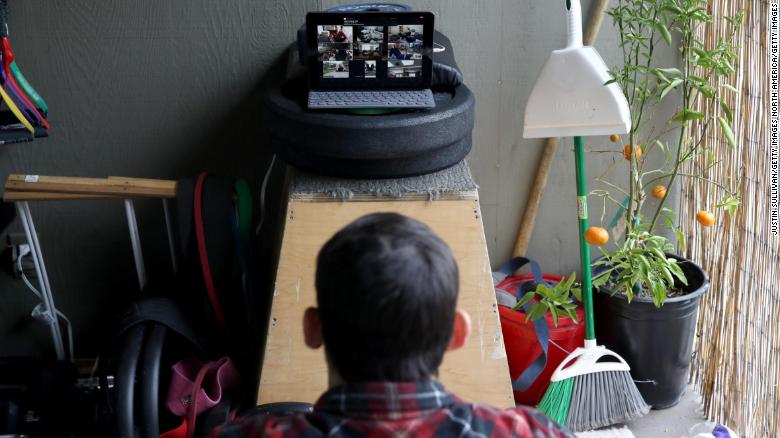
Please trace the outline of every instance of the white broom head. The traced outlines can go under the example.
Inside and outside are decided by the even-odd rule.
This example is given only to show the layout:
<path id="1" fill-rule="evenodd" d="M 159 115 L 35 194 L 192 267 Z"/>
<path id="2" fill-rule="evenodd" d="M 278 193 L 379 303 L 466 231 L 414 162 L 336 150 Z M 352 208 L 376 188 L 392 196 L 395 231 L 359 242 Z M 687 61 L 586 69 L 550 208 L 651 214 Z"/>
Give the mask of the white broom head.
<path id="1" fill-rule="evenodd" d="M 630 367 L 621 356 L 602 346 L 598 346 L 595 340 L 585 340 L 585 344 L 584 348 L 580 347 L 566 357 L 564 361 L 558 366 L 552 376 L 551 381 L 558 381 L 582 375 L 606 371 L 630 371 Z M 602 361 L 601 360 L 607 358 L 617 359 L 616 360 Z"/>

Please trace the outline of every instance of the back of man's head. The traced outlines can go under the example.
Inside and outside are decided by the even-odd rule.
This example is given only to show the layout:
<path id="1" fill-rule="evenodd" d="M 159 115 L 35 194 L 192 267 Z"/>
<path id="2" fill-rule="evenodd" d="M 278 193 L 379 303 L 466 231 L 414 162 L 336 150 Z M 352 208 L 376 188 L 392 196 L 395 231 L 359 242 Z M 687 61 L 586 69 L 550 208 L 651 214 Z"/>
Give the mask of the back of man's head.
<path id="1" fill-rule="evenodd" d="M 379 213 L 362 217 L 342 229 L 325 244 L 318 256 L 316 278 L 317 300 L 325 348 L 331 364 L 345 382 L 374 381 L 409 381 L 426 379 L 435 376 L 452 336 L 458 290 L 458 272 L 456 263 L 448 246 L 425 225 L 415 220 L 394 213 Z"/>

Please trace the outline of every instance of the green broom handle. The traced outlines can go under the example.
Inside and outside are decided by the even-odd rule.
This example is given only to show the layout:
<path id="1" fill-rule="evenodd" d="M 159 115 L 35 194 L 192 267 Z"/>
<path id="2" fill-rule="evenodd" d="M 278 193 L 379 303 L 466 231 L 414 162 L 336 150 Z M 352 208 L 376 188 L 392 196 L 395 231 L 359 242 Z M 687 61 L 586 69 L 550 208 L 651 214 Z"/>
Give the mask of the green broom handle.
<path id="1" fill-rule="evenodd" d="M 581 267 L 582 287 L 582 296 L 585 318 L 585 340 L 595 340 L 594 319 L 592 297 L 592 283 L 590 253 L 590 249 L 585 239 L 585 234 L 589 226 L 588 222 L 587 193 L 586 174 L 584 154 L 584 141 L 581 136 L 574 137 L 575 153 L 576 176 L 578 207 L 579 231 L 579 236 L 580 240 L 579 245 Z"/>

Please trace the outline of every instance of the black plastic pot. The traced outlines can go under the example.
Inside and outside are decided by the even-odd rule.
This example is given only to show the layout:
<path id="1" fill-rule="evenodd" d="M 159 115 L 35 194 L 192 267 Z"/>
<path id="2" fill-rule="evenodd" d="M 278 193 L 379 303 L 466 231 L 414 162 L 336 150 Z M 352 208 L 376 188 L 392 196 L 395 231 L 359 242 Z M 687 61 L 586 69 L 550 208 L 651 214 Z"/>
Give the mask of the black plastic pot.
<path id="1" fill-rule="evenodd" d="M 595 295 L 595 306 L 596 336 L 598 341 L 624 358 L 631 367 L 631 374 L 647 404 L 656 409 L 665 409 L 678 403 L 688 383 L 697 314 L 700 298 L 709 287 L 709 278 L 702 269 L 691 261 L 679 256 L 668 254 L 681 261 L 680 266 L 688 279 L 688 286 L 677 285 L 688 293 L 684 296 L 668 298 L 660 309 L 654 306 L 651 298 L 634 297 L 629 305 L 625 295 L 613 295 L 606 289 L 599 290 Z M 594 270 L 594 277 L 607 268 L 599 265 Z"/>

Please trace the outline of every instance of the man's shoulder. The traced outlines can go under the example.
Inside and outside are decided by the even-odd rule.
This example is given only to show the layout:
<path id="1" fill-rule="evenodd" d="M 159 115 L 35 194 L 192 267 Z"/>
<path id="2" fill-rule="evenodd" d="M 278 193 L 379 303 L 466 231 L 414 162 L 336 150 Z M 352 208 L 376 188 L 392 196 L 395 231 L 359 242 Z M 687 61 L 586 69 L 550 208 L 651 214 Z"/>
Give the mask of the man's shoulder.
<path id="1" fill-rule="evenodd" d="M 526 406 L 519 406 L 511 408 L 501 409 L 478 403 L 469 403 L 459 402 L 452 408 L 455 415 L 470 415 L 472 426 L 487 431 L 492 431 L 489 435 L 498 436 L 522 436 L 568 438 L 573 436 L 568 430 L 562 427 L 534 408 Z"/>
<path id="2" fill-rule="evenodd" d="M 451 403 L 433 411 L 421 411 L 419 417 L 400 419 L 387 423 L 388 419 L 372 418 L 372 416 L 346 417 L 323 412 L 318 412 L 281 417 L 266 415 L 254 415 L 242 418 L 214 432 L 209 436 L 222 438 L 289 437 L 308 437 L 331 436 L 336 429 L 342 429 L 335 436 L 346 435 L 359 436 L 370 430 L 379 428 L 383 431 L 402 430 L 429 436 L 448 436 L 457 435 L 499 437 L 573 438 L 573 435 L 533 408 L 523 406 L 506 409 L 500 409 L 477 403 L 467 403 L 453 397 Z M 395 436 L 388 432 L 387 436 Z"/>

